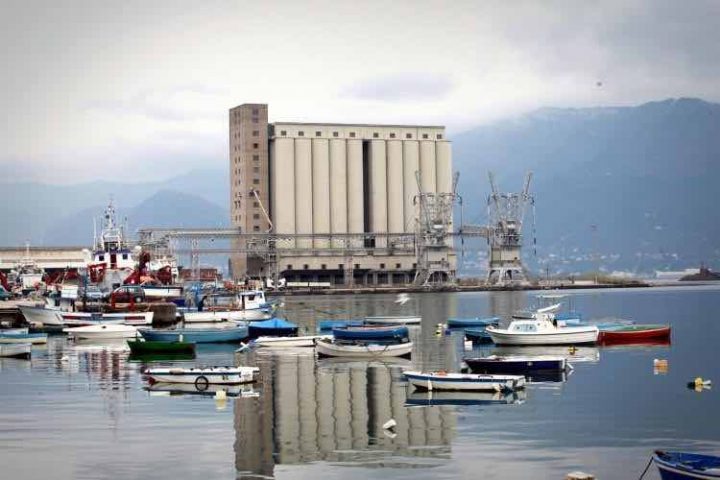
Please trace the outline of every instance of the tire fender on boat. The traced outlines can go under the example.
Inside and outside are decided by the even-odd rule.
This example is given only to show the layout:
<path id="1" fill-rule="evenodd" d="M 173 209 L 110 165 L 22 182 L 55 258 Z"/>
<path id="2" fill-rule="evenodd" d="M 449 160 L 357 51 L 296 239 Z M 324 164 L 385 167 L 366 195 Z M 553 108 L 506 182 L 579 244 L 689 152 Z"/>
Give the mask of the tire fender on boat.
<path id="1" fill-rule="evenodd" d="M 194 384 L 195 386 L 198 391 L 204 391 L 208 389 L 209 385 L 209 381 L 207 377 L 203 375 L 200 375 L 195 379 Z"/>

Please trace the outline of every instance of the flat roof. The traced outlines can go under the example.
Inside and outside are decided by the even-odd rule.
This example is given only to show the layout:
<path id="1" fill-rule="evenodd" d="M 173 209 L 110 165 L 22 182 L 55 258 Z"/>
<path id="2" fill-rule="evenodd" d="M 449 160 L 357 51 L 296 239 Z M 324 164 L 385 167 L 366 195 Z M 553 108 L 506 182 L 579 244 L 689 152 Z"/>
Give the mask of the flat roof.
<path id="1" fill-rule="evenodd" d="M 354 127 L 372 127 L 395 128 L 435 128 L 444 129 L 446 126 L 434 125 L 411 125 L 389 124 L 366 124 L 344 123 L 334 123 L 312 122 L 292 122 L 278 121 L 276 122 L 269 122 L 270 125 L 276 125 L 280 124 L 285 125 L 308 126 L 316 125 L 321 126 Z"/>

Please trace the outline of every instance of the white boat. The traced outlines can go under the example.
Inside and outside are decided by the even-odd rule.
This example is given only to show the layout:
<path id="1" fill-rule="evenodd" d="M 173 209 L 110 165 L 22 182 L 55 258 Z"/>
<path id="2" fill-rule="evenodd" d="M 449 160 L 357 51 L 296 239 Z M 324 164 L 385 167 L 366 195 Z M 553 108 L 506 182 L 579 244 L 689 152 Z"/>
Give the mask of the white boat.
<path id="1" fill-rule="evenodd" d="M 63 325 L 70 326 L 82 326 L 106 324 L 120 324 L 140 326 L 152 324 L 154 312 L 149 311 L 147 312 L 133 312 L 111 313 L 72 312 L 59 312 L 58 314 L 61 319 Z"/>
<path id="2" fill-rule="evenodd" d="M 495 344 L 504 345 L 570 345 L 592 343 L 596 343 L 599 335 L 599 329 L 595 325 L 581 326 L 558 326 L 553 321 L 554 317 L 551 312 L 543 312 L 537 311 L 532 319 L 515 320 L 511 322 L 507 329 L 489 326 L 485 329 Z"/>
<path id="3" fill-rule="evenodd" d="M 402 373 L 409 383 L 416 388 L 429 391 L 438 390 L 467 391 L 492 391 L 496 392 L 509 391 L 525 387 L 525 377 L 522 375 L 496 375 L 455 373 L 437 372 L 425 373 L 417 371 L 407 371 Z"/>
<path id="4" fill-rule="evenodd" d="M 321 340 L 316 342 L 316 350 L 319 355 L 333 357 L 347 357 L 375 359 L 385 357 L 399 357 L 411 355 L 413 343 L 409 342 L 393 344 L 360 344 L 338 343 L 328 340 Z"/>
<path id="5" fill-rule="evenodd" d="M 421 317 L 413 316 L 371 316 L 364 319 L 366 324 L 397 325 L 416 325 L 421 323 L 422 319 Z"/>
<path id="6" fill-rule="evenodd" d="M 103 324 L 101 325 L 93 325 L 69 328 L 64 328 L 62 331 L 75 339 L 104 339 L 127 338 L 136 338 L 139 334 L 137 328 L 133 326 L 113 324 Z"/>
<path id="7" fill-rule="evenodd" d="M 20 310 L 27 323 L 33 325 L 40 325 L 44 327 L 59 327 L 63 325 L 62 319 L 59 315 L 60 311 L 51 309 L 44 306 L 40 307 L 30 306 L 19 306 Z"/>
<path id="8" fill-rule="evenodd" d="M 253 344 L 258 347 L 270 347 L 274 348 L 295 347 L 311 347 L 315 346 L 315 342 L 319 340 L 328 340 L 333 337 L 330 335 L 318 335 L 312 336 L 281 337 L 273 337 L 267 336 L 259 337 L 254 340 Z"/>
<path id="9" fill-rule="evenodd" d="M 0 344 L 0 357 L 5 358 L 31 358 L 31 351 L 32 347 L 30 343 L 20 343 L 18 344 Z"/>
<path id="10" fill-rule="evenodd" d="M 202 304 L 202 311 L 186 311 L 183 316 L 185 323 L 203 323 L 237 321 L 245 321 L 264 320 L 272 318 L 273 307 L 267 304 L 264 291 L 260 290 L 252 290 L 250 291 L 241 291 L 232 295 L 226 295 L 216 294 L 208 295 L 199 300 Z"/>
<path id="11" fill-rule="evenodd" d="M 201 390 L 207 389 L 209 384 L 223 384 L 228 385 L 235 384 L 250 383 L 256 381 L 259 373 L 259 368 L 255 367 L 195 367 L 191 368 L 148 368 L 143 372 L 149 379 L 150 383 L 178 383 L 193 384 Z"/>

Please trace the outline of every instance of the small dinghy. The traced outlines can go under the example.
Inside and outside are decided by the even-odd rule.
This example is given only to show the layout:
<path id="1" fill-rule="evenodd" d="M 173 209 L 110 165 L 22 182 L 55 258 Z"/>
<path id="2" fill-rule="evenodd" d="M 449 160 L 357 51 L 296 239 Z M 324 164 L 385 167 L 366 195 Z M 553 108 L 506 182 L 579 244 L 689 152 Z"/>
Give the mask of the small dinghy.
<path id="1" fill-rule="evenodd" d="M 617 325 L 604 328 L 601 328 L 599 339 L 601 343 L 605 345 L 627 343 L 640 343 L 653 340 L 662 340 L 669 339 L 671 332 L 671 327 L 668 325 L 650 325 L 635 324 L 631 325 Z"/>
<path id="2" fill-rule="evenodd" d="M 364 325 L 364 320 L 320 320 L 317 325 L 317 330 L 320 332 L 330 332 L 333 328 L 354 327 L 359 327 Z"/>
<path id="3" fill-rule="evenodd" d="M 260 337 L 251 342 L 253 346 L 260 347 L 285 348 L 298 347 L 314 347 L 317 340 L 329 339 L 332 337 L 328 335 L 312 335 L 308 336 L 273 337 L 271 336 L 265 337 Z"/>
<path id="4" fill-rule="evenodd" d="M 25 330 L 25 332 L 1 331 L 0 334 L 0 344 L 20 343 L 41 344 L 47 343 L 47 334 L 43 333 L 28 333 L 26 329 L 16 329 L 19 330 Z"/>
<path id="5" fill-rule="evenodd" d="M 194 384 L 199 390 L 207 389 L 210 384 L 227 385 L 249 383 L 255 382 L 258 378 L 259 368 L 255 367 L 194 367 L 192 368 L 149 368 L 144 370 L 142 374 L 146 375 L 151 383 L 175 383 Z"/>
<path id="6" fill-rule="evenodd" d="M 380 344 L 382 343 L 366 343 L 358 342 L 354 343 L 338 342 L 331 340 L 321 340 L 316 342 L 316 350 L 319 356 L 336 357 L 348 357 L 370 359 L 376 359 L 386 357 L 399 357 L 410 356 L 412 351 L 412 342 Z"/>
<path id="7" fill-rule="evenodd" d="M 274 318 L 269 320 L 253 322 L 249 324 L 249 336 L 257 338 L 263 336 L 292 336 L 297 334 L 298 330 L 298 326 L 295 324 L 279 318 Z"/>
<path id="8" fill-rule="evenodd" d="M 525 377 L 521 375 L 491 375 L 436 372 L 425 373 L 417 371 L 406 371 L 403 374 L 408 382 L 418 389 L 431 391 L 436 390 L 475 391 L 487 391 L 496 392 L 511 391 L 525 387 Z"/>
<path id="9" fill-rule="evenodd" d="M 384 325 L 419 325 L 423 319 L 421 317 L 413 316 L 373 316 L 365 318 L 365 324 Z"/>
<path id="10" fill-rule="evenodd" d="M 495 317 L 481 318 L 478 317 L 474 318 L 449 318 L 447 321 L 447 327 L 452 328 L 485 327 L 492 325 L 497 326 L 500 321 L 500 317 Z"/>
<path id="11" fill-rule="evenodd" d="M 332 328 L 332 332 L 334 337 L 339 340 L 355 341 L 356 340 L 400 340 L 409 336 L 408 328 L 404 326 L 362 326 L 358 327 Z"/>
<path id="12" fill-rule="evenodd" d="M 491 355 L 493 356 L 474 358 L 465 358 L 465 362 L 473 373 L 486 374 L 519 374 L 526 375 L 538 372 L 553 372 L 564 371 L 570 367 L 566 358 L 561 356 L 503 356 Z"/>
<path id="13" fill-rule="evenodd" d="M 248 337 L 248 327 L 243 325 L 238 325 L 230 328 L 209 328 L 205 329 L 193 328 L 188 328 L 169 330 L 154 329 L 144 330 L 141 333 L 144 338 L 149 341 L 172 342 L 182 341 L 198 343 L 214 343 L 239 342 Z"/>
<path id="14" fill-rule="evenodd" d="M 126 341 L 132 354 L 137 355 L 166 354 L 195 354 L 195 343 L 182 341 L 165 342 L 163 341 L 149 341 L 140 339 Z"/>
<path id="15" fill-rule="evenodd" d="M 472 328 L 470 329 L 465 329 L 464 333 L 467 339 L 474 343 L 480 344 L 487 343 L 492 343 L 492 339 L 488 333 L 485 328 Z"/>
<path id="16" fill-rule="evenodd" d="M 681 452 L 663 451 L 657 450 L 654 455 L 653 460 L 659 469 L 661 480 L 668 480 L 695 479 L 710 480 L 715 480 L 720 479 L 720 457 L 716 456 L 705 455 Z"/>
<path id="17" fill-rule="evenodd" d="M 0 344 L 0 357 L 5 358 L 23 358 L 27 359 L 31 358 L 31 349 L 32 347 L 30 343 L 19 343 L 15 344 Z"/>
<path id="18" fill-rule="evenodd" d="M 134 326 L 118 324 L 104 324 L 102 325 L 93 325 L 69 328 L 64 328 L 62 331 L 77 340 L 86 339 L 116 339 L 133 338 L 138 336 L 138 329 Z"/>

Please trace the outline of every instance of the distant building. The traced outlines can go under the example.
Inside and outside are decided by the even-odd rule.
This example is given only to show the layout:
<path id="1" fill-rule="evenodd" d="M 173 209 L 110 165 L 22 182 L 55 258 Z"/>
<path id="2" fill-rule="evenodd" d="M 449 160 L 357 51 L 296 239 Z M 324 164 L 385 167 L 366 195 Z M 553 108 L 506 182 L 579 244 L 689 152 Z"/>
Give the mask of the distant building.
<path id="1" fill-rule="evenodd" d="M 395 236 L 383 234 L 413 234 L 416 228 L 418 187 L 415 174 L 419 172 L 422 192 L 447 193 L 452 192 L 452 162 L 451 145 L 442 126 L 301 123 L 287 122 L 268 123 L 268 106 L 264 104 L 244 104 L 229 110 L 229 147 L 231 194 L 231 223 L 245 232 L 272 232 L 292 235 L 278 242 L 277 248 L 285 251 L 276 263 L 280 275 L 291 281 L 322 281 L 340 284 L 347 280 L 349 269 L 355 284 L 377 284 L 410 283 L 414 278 L 417 260 L 414 252 L 395 244 Z M 231 263 L 233 278 L 270 275 L 264 260 L 241 252 L 233 256 Z M 450 244 L 442 257 L 455 270 L 456 258 Z"/>

